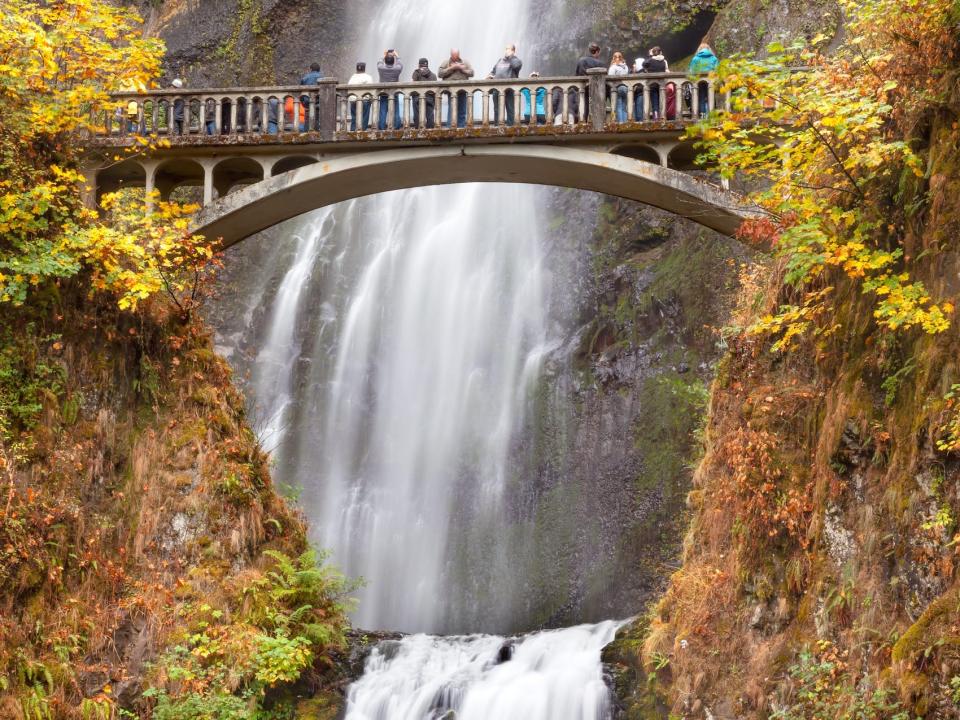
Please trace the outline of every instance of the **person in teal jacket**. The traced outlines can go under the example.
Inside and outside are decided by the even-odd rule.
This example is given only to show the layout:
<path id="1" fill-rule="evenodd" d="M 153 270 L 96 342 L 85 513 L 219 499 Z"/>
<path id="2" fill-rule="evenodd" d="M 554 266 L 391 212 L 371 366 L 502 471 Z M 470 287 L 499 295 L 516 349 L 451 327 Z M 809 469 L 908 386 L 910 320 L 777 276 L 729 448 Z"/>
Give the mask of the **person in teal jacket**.
<path id="1" fill-rule="evenodd" d="M 717 57 L 707 43 L 702 43 L 699 47 L 697 52 L 694 56 L 689 65 L 688 74 L 692 76 L 706 74 L 712 72 L 717 68 L 719 61 Z M 709 105 L 708 100 L 709 86 L 707 82 L 699 82 L 699 107 L 698 109 L 700 117 L 704 117 L 708 114 Z"/>
<path id="2" fill-rule="evenodd" d="M 546 120 L 545 111 L 546 91 L 546 87 L 537 87 L 535 97 L 535 118 L 536 124 L 545 124 Z M 522 116 L 523 122 L 528 123 L 531 121 L 531 91 L 527 87 L 520 90 L 522 97 Z M 529 78 L 534 79 L 541 77 L 539 72 L 532 72 Z"/>

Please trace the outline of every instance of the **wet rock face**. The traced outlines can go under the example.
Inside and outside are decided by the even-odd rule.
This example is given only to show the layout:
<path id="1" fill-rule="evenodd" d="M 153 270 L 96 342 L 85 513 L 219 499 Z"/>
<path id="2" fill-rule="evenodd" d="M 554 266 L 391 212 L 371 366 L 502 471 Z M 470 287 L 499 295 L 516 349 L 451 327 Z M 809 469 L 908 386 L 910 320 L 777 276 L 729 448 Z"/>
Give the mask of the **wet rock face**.
<path id="1" fill-rule="evenodd" d="M 335 76 L 351 64 L 345 39 L 347 4 L 323 0 L 205 0 L 201 3 L 184 0 L 168 0 L 157 8 L 147 7 L 148 29 L 165 40 L 168 49 L 165 65 L 169 79 L 178 76 L 184 79 L 188 87 L 223 87 L 248 85 L 295 84 L 312 62 L 319 62 L 325 75 Z"/>
<path id="2" fill-rule="evenodd" d="M 789 42 L 796 39 L 808 40 L 821 33 L 832 39 L 839 31 L 841 20 L 840 11 L 835 0 L 730 0 L 718 16 L 710 32 L 709 39 L 722 57 L 741 52 L 756 52 L 763 53 L 767 45 L 773 42 Z"/>
<path id="3" fill-rule="evenodd" d="M 556 265 L 568 268 L 569 277 L 556 279 L 554 315 L 579 318 L 546 365 L 538 401 L 516 451 L 518 473 L 524 480 L 512 497 L 516 524 L 536 528 L 522 555 L 514 559 L 528 569 L 519 607 L 530 608 L 537 623 L 554 626 L 634 615 L 659 592 L 678 554 L 686 520 L 685 499 L 690 483 L 690 464 L 698 451 L 697 431 L 705 410 L 706 393 L 719 352 L 710 326 L 722 326 L 738 285 L 738 263 L 749 260 L 740 244 L 668 215 L 624 201 L 603 200 L 568 191 L 556 191 L 553 211 L 565 219 L 554 240 L 553 255 L 562 256 Z M 583 225 L 597 226 L 592 244 L 564 234 Z"/>

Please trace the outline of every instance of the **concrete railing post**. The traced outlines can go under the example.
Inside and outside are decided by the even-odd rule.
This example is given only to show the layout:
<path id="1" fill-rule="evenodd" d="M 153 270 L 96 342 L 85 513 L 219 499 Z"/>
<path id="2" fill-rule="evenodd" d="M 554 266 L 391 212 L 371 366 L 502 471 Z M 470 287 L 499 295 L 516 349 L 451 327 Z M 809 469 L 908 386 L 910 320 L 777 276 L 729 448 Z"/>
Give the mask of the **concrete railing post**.
<path id="1" fill-rule="evenodd" d="M 606 86 L 607 68 L 593 68 L 587 70 L 588 78 L 587 103 L 588 119 L 594 131 L 602 131 L 605 125 L 606 117 Z"/>
<path id="2" fill-rule="evenodd" d="M 338 82 L 336 78 L 326 78 L 318 81 L 317 104 L 317 110 L 319 121 L 318 126 L 320 134 L 322 140 L 329 141 L 334 139 L 337 126 L 337 102 L 336 87 Z"/>

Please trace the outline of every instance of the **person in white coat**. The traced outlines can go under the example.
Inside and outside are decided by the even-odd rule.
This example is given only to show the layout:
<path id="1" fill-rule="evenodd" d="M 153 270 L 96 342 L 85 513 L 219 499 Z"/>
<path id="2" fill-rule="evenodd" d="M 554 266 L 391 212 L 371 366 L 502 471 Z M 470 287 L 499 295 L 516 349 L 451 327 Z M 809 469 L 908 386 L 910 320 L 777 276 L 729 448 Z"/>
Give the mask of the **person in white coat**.
<path id="1" fill-rule="evenodd" d="M 373 84 L 373 79 L 371 75 L 366 72 L 366 64 L 363 62 L 358 62 L 356 66 L 356 71 L 348 80 L 348 85 L 368 85 Z M 362 118 L 361 122 L 362 130 L 368 130 L 369 126 L 371 99 L 367 98 L 362 98 Z M 350 132 L 357 132 L 356 113 L 356 103 L 357 95 L 352 94 L 348 96 L 350 103 Z"/>

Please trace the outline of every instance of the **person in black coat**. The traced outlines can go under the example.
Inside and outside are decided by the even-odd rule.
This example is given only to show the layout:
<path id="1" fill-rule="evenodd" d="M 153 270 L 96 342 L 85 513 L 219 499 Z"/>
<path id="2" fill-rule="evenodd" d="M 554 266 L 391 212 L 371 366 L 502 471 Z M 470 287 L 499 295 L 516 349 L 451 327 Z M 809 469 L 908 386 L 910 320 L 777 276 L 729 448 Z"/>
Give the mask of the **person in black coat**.
<path id="1" fill-rule="evenodd" d="M 600 45 L 594 42 L 588 46 L 588 54 L 580 58 L 576 64 L 575 71 L 575 76 L 586 76 L 589 69 L 598 68 L 605 68 L 606 64 L 600 58 Z M 579 92 L 572 88 L 569 92 L 569 106 L 575 123 L 580 123 L 579 106 Z M 561 89 L 554 89 L 552 100 L 554 117 L 560 116 L 562 109 L 562 93 Z M 586 96 L 585 111 L 589 117 L 589 95 Z"/>
<path id="2" fill-rule="evenodd" d="M 413 73 L 412 78 L 413 82 L 434 82 L 438 80 L 437 76 L 429 67 L 429 62 L 427 58 L 420 58 L 418 66 Z M 424 96 L 425 116 L 425 128 L 435 128 L 435 92 L 425 92 Z M 415 127 L 420 127 L 420 93 L 411 93 L 413 109 L 413 123 Z"/>

